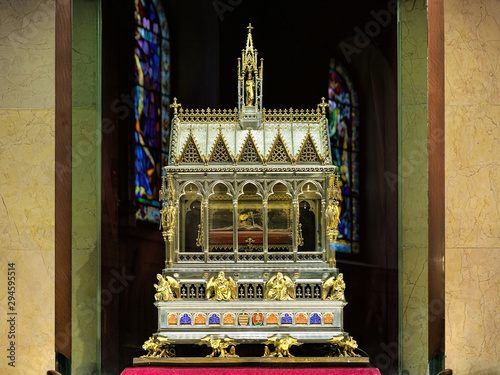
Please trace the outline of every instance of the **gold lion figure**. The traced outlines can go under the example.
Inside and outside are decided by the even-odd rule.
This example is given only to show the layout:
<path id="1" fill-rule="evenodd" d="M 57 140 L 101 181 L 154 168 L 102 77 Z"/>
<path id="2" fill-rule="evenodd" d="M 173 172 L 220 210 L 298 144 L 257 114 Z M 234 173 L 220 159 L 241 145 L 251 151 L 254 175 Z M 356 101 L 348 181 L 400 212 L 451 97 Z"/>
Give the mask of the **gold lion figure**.
<path id="1" fill-rule="evenodd" d="M 350 336 L 345 337 L 343 336 L 337 336 L 328 341 L 331 344 L 329 357 L 360 357 L 359 354 L 354 353 L 358 346 L 356 341 Z"/>
<path id="2" fill-rule="evenodd" d="M 345 301 L 345 297 L 344 293 L 346 285 L 343 279 L 343 274 L 339 273 L 336 279 L 334 275 L 324 282 L 322 290 L 322 300 L 332 300 Z"/>
<path id="3" fill-rule="evenodd" d="M 236 284 L 232 277 L 226 278 L 224 272 L 220 271 L 217 277 L 218 278 L 212 277 L 207 284 L 206 296 L 208 300 L 213 299 L 220 301 L 223 300 L 232 300 L 236 299 Z"/>
<path id="4" fill-rule="evenodd" d="M 299 346 L 303 344 L 299 342 L 293 337 L 287 337 L 279 339 L 277 335 L 275 335 L 270 337 L 264 342 L 265 346 L 264 353 L 263 357 L 294 357 L 289 351 L 291 346 L 295 345 Z M 270 352 L 268 345 L 274 345 L 275 349 L 273 352 Z"/>
<path id="5" fill-rule="evenodd" d="M 235 352 L 235 346 L 239 344 L 232 339 L 226 336 L 224 339 L 213 339 L 209 336 L 203 338 L 196 344 L 201 345 L 206 345 L 212 348 L 212 353 L 205 357 L 239 357 Z M 227 350 L 230 346 L 229 352 L 228 354 Z"/>
<path id="6" fill-rule="evenodd" d="M 291 300 L 295 299 L 295 287 L 293 282 L 289 277 L 284 275 L 279 271 L 276 276 L 271 277 L 266 284 L 265 295 L 264 293 L 265 299 L 278 300 Z"/>
<path id="7" fill-rule="evenodd" d="M 165 277 L 160 274 L 157 274 L 158 284 L 153 284 L 157 291 L 154 296 L 156 301 L 162 300 L 167 301 L 180 299 L 180 286 L 178 282 L 175 278 L 168 276 Z"/>
<path id="8" fill-rule="evenodd" d="M 147 351 L 147 354 L 140 357 L 175 357 L 175 350 L 171 346 L 172 342 L 165 337 L 155 336 L 150 338 L 144 342 L 142 348 Z"/>

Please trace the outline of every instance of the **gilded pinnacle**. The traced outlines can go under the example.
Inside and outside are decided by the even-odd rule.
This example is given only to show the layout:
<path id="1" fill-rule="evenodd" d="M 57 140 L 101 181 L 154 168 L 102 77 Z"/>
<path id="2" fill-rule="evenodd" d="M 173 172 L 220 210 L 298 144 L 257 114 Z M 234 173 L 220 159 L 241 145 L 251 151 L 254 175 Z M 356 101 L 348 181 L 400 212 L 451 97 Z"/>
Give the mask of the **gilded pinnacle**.
<path id="1" fill-rule="evenodd" d="M 246 52 L 255 50 L 253 48 L 253 42 L 252 38 L 251 31 L 253 28 L 250 23 L 248 27 L 247 27 L 249 31 L 248 32 L 246 47 Z"/>

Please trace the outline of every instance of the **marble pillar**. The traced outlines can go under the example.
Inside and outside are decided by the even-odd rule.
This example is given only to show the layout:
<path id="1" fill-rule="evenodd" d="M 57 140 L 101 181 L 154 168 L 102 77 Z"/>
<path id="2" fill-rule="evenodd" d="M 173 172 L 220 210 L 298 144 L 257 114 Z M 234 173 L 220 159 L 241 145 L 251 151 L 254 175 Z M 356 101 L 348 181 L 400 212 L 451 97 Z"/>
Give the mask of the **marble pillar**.
<path id="1" fill-rule="evenodd" d="M 51 0 L 35 0 L 15 1 L 0 0 L 0 58 L 2 70 L 0 77 L 0 239 L 0 312 L 2 319 L 0 338 L 2 353 L 0 364 L 0 374 L 29 374 L 42 373 L 55 368 L 54 359 L 54 265 L 55 243 L 55 60 L 55 2 Z M 15 294 L 7 294 L 9 268 L 15 268 Z M 6 357 L 10 347 L 15 347 L 13 360 Z M 13 337 L 11 326 L 6 320 L 14 318 L 15 323 Z M 8 304 L 10 296 L 14 296 L 15 305 Z"/>
<path id="2" fill-rule="evenodd" d="M 446 162 L 445 166 L 446 180 L 446 252 L 445 256 L 446 298 L 446 367 L 454 370 L 454 374 L 500 374 L 500 342 L 498 338 L 500 329 L 500 123 L 500 2 L 492 0 L 478 0 L 466 1 L 450 0 L 445 2 L 445 88 Z"/>
<path id="3" fill-rule="evenodd" d="M 99 251 L 100 215 L 100 147 L 101 143 L 100 126 L 100 110 L 99 95 L 100 85 L 99 16 L 100 0 L 73 0 L 72 35 L 72 156 L 72 300 L 72 375 L 86 375 L 96 372 L 100 366 L 99 361 L 100 349 L 99 345 L 100 331 L 99 319 L 100 305 L 100 255 Z"/>
<path id="4" fill-rule="evenodd" d="M 427 122 L 428 111 L 427 100 L 427 7 L 425 1 L 400 1 L 400 108 L 399 135 L 399 203 L 400 209 L 399 222 L 400 274 L 400 369 L 411 374 L 427 374 L 428 352 L 428 235 L 428 183 Z"/>

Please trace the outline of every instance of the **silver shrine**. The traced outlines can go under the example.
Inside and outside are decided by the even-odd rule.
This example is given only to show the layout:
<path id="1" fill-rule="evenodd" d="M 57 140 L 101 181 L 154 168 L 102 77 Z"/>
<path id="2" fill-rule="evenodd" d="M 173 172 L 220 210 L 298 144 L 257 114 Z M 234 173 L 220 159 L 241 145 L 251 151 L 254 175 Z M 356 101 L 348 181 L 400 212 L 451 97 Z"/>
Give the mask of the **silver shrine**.
<path id="1" fill-rule="evenodd" d="M 214 338 L 229 337 L 240 343 L 260 343 L 271 335 L 292 336 L 302 342 L 325 342 L 334 336 L 343 336 L 344 283 L 335 264 L 334 243 L 336 239 L 339 210 L 340 191 L 330 152 L 325 99 L 313 110 L 267 110 L 263 108 L 263 63 L 258 63 L 249 26 L 246 46 L 238 60 L 238 107 L 233 110 L 185 110 L 174 99 L 169 165 L 164 167 L 161 195 L 161 229 L 166 245 L 165 267 L 158 277 L 156 300 L 158 311 L 158 336 L 180 343 L 195 343 L 208 335 Z"/>

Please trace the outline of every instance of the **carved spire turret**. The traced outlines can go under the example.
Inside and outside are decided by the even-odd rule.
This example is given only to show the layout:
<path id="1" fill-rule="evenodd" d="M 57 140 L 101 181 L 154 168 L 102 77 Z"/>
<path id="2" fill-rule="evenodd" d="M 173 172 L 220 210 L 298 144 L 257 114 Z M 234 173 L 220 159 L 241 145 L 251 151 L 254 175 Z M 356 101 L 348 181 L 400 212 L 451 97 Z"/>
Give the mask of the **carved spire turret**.
<path id="1" fill-rule="evenodd" d="M 256 49 L 254 49 L 253 45 L 253 41 L 251 31 L 253 28 L 250 23 L 248 27 L 248 33 L 247 37 L 246 48 L 242 52 L 242 71 L 243 75 L 257 71 L 257 57 L 258 53 Z"/>
<path id="2" fill-rule="evenodd" d="M 242 51 L 242 56 L 238 61 L 238 106 L 240 117 L 240 124 L 242 128 L 250 128 L 257 129 L 262 118 L 262 83 L 263 59 L 261 59 L 260 67 L 258 67 L 257 58 L 258 53 L 254 46 L 251 31 L 253 28 L 249 23 L 246 47 Z"/>
<path id="3" fill-rule="evenodd" d="M 253 43 L 252 38 L 251 31 L 253 28 L 250 23 L 249 26 L 246 28 L 249 30 L 247 38 L 246 51 L 253 50 Z"/>

